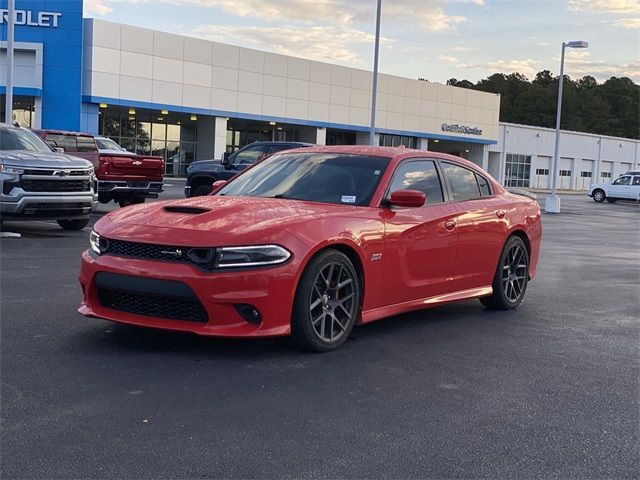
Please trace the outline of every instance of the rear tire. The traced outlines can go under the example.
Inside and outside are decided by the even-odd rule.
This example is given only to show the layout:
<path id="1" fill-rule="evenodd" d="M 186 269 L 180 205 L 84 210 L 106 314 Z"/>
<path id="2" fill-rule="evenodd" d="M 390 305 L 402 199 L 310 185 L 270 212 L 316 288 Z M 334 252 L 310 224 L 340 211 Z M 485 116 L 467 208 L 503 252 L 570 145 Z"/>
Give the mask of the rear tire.
<path id="1" fill-rule="evenodd" d="M 60 227 L 66 230 L 81 230 L 88 225 L 90 219 L 76 219 L 74 220 L 56 220 Z"/>
<path id="2" fill-rule="evenodd" d="M 145 198 L 143 197 L 126 197 L 119 200 L 118 199 L 118 203 L 121 208 L 132 205 L 136 204 L 140 204 L 145 202 Z"/>
<path id="3" fill-rule="evenodd" d="M 361 297 L 361 284 L 356 270 L 347 256 L 336 250 L 328 249 L 315 256 L 306 267 L 298 285 L 294 301 L 291 323 L 292 331 L 292 340 L 295 346 L 307 350 L 318 352 L 326 352 L 338 348 L 348 339 L 360 311 Z"/>
<path id="4" fill-rule="evenodd" d="M 595 202 L 599 203 L 603 202 L 606 198 L 606 195 L 603 189 L 597 189 L 593 192 L 592 197 Z"/>
<path id="5" fill-rule="evenodd" d="M 203 184 L 196 187 L 191 196 L 204 196 L 208 195 L 212 192 L 212 188 L 211 186 L 206 184 Z"/>
<path id="6" fill-rule="evenodd" d="M 483 297 L 479 299 L 482 304 L 489 309 L 498 310 L 508 310 L 515 309 L 523 300 L 526 291 L 529 275 L 528 277 L 529 260 L 527 248 L 523 240 L 517 236 L 511 236 L 504 245 L 493 280 L 493 294 L 487 297 Z"/>

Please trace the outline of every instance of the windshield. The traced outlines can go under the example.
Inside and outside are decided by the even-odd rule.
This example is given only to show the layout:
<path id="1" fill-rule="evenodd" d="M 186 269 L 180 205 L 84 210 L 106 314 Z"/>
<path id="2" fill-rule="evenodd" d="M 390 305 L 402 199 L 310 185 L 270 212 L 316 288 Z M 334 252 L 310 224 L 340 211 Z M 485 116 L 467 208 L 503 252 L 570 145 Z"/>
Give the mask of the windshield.
<path id="1" fill-rule="evenodd" d="M 0 150 L 27 151 L 36 152 L 51 153 L 52 151 L 46 143 L 39 137 L 35 134 L 25 129 L 13 128 L 0 128 Z"/>
<path id="2" fill-rule="evenodd" d="M 219 195 L 282 198 L 318 202 L 362 206 L 368 205 L 388 164 L 388 158 L 336 153 L 285 153 L 275 155 L 265 160 L 243 174 L 219 191 Z"/>
<path id="3" fill-rule="evenodd" d="M 121 151 L 125 150 L 116 143 L 116 142 L 109 138 L 97 138 L 95 139 L 99 149 L 104 150 L 117 150 Z"/>

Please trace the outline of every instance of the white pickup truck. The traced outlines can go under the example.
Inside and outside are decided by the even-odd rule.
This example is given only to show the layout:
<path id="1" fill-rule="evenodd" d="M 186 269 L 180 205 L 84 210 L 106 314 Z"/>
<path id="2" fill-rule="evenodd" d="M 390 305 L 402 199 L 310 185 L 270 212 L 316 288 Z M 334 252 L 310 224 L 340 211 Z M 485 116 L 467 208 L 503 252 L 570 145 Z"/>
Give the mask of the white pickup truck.
<path id="1" fill-rule="evenodd" d="M 640 171 L 631 171 L 622 175 L 611 183 L 602 183 L 594 184 L 590 186 L 587 193 L 589 197 L 592 197 L 595 202 L 602 202 L 606 200 L 612 203 L 618 200 L 640 200 Z"/>

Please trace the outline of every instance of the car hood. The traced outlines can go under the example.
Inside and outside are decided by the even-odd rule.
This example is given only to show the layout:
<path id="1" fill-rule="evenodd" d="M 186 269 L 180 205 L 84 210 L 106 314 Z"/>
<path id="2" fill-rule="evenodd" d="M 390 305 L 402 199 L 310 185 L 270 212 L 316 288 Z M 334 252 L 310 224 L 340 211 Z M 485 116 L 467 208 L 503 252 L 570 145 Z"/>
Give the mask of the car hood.
<path id="1" fill-rule="evenodd" d="M 365 216 L 366 207 L 357 207 L 281 199 L 274 199 L 254 197 L 228 197 L 215 195 L 132 206 L 111 213 L 95 225 L 99 234 L 125 240 L 155 243 L 201 246 L 252 244 L 274 242 L 283 234 L 293 234 L 294 226 L 307 222 L 320 222 L 329 217 L 333 220 L 340 218 L 350 219 Z"/>
<path id="2" fill-rule="evenodd" d="M 192 173 L 203 171 L 210 172 L 212 171 L 225 170 L 225 167 L 221 164 L 220 160 L 203 160 L 191 163 L 189 167 L 189 172 Z"/>
<path id="3" fill-rule="evenodd" d="M 47 152 L 41 153 L 37 152 L 15 151 L 0 151 L 0 163 L 7 165 L 16 166 L 22 168 L 30 167 L 35 168 L 86 168 L 94 166 L 90 162 L 81 158 L 65 154 L 53 152 Z"/>

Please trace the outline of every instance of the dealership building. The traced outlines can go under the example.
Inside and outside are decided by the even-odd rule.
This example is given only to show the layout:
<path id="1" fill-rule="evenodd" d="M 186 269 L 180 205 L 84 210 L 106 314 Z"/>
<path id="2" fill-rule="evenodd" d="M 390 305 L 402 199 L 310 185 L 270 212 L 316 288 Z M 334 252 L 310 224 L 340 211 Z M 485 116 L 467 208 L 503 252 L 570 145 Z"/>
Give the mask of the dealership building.
<path id="1" fill-rule="evenodd" d="M 112 137 L 128 150 L 165 157 L 167 176 L 183 176 L 190 161 L 215 158 L 257 140 L 289 140 L 325 144 L 368 144 L 372 72 L 89 18 L 82 18 L 82 0 L 16 0 L 14 91 L 14 120 L 25 127 L 86 131 Z M 452 153 L 472 160 L 510 187 L 548 188 L 554 139 L 554 130 L 499 122 L 500 96 L 461 88 L 380 73 L 378 81 L 376 120 L 377 144 Z M 628 170 L 639 169 L 639 141 L 574 132 L 563 132 L 560 143 L 559 188 L 580 190 L 596 181 L 606 180 Z M 6 9 L 0 16 L 0 86 L 2 119 L 6 86 Z"/>

